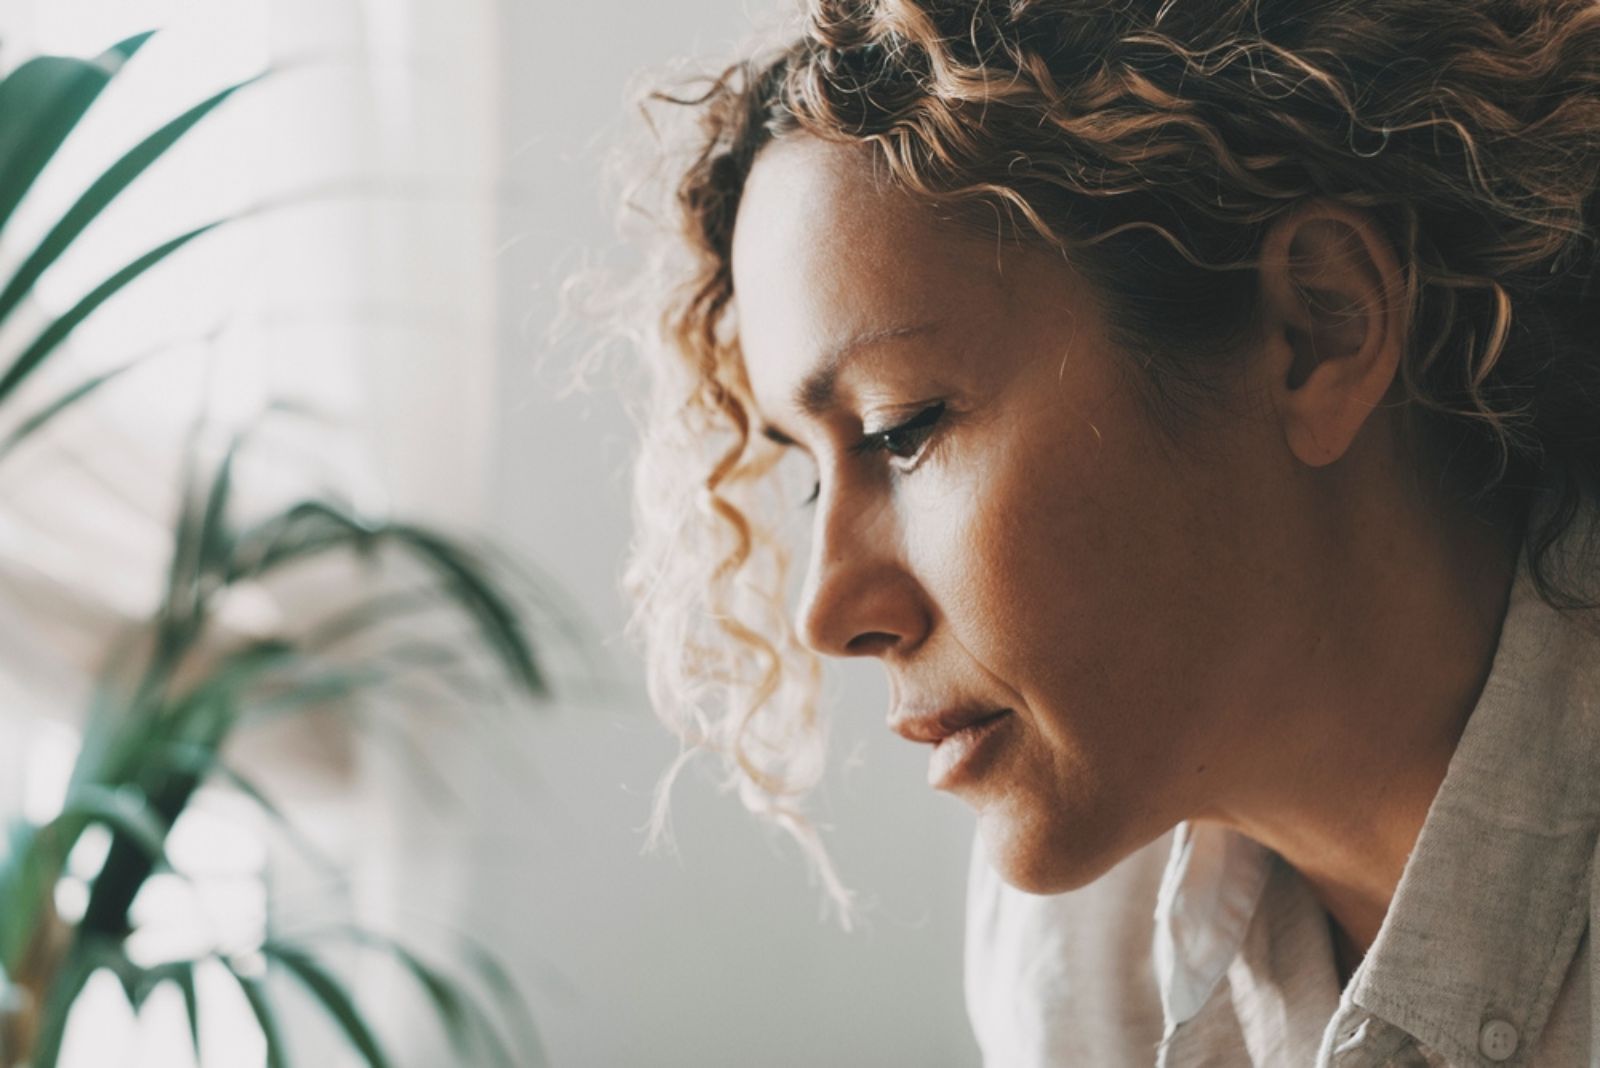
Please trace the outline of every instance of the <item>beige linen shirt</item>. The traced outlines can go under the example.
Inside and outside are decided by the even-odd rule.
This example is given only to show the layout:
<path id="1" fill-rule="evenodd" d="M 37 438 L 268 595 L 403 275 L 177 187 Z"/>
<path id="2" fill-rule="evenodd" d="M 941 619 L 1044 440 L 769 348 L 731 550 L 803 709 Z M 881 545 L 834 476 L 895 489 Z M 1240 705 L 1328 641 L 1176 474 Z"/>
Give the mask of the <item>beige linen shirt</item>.
<path id="1" fill-rule="evenodd" d="M 966 951 L 966 1002 L 986 1068 L 1248 1066 L 1354 1068 L 1421 1065 L 1562 1067 L 1600 1064 L 1600 990 L 1590 991 L 1597 956 L 1588 931 L 1600 905 L 1596 849 L 1600 820 L 1600 636 L 1578 617 L 1561 614 L 1538 598 L 1523 569 L 1513 586 L 1489 678 L 1448 767 L 1375 942 L 1345 989 L 1339 988 L 1326 916 L 1299 875 L 1276 854 L 1234 831 L 1210 824 L 1182 824 L 1082 890 L 1054 896 L 1027 895 L 1002 883 L 975 842 L 970 873 Z"/>

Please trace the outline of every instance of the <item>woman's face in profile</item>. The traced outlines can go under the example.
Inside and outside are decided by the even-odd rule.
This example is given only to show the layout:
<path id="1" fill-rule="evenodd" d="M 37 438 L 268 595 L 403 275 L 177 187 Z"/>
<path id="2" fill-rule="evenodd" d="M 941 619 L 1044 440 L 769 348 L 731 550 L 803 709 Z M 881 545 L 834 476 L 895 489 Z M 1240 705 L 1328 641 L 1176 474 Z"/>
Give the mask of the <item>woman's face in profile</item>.
<path id="1" fill-rule="evenodd" d="M 903 195 L 878 189 L 863 151 L 798 137 L 769 146 L 754 165 L 737 221 L 732 264 L 739 334 L 762 424 L 809 455 L 818 476 L 811 555 L 798 620 L 802 640 L 825 655 L 878 657 L 890 674 L 892 720 L 932 713 L 1005 711 L 967 761 L 938 783 L 974 806 L 991 860 L 1013 885 L 1040 893 L 1079 887 L 1181 819 L 1202 815 L 1257 753 L 1246 693 L 1269 646 L 1297 636 L 1266 633 L 1285 614 L 1275 602 L 1274 509 L 1290 458 L 1271 422 L 1235 415 L 1190 444 L 1171 445 L 1152 424 L 1135 391 L 1133 359 L 1115 350 L 1084 287 L 1060 257 L 961 229 Z"/>

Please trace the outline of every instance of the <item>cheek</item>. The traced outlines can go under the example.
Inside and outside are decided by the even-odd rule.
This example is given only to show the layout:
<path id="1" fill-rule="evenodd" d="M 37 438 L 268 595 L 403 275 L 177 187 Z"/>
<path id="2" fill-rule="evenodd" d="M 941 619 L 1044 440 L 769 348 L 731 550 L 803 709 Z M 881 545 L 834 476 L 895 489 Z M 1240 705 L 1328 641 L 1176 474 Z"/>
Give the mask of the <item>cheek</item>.
<path id="1" fill-rule="evenodd" d="M 1225 694 L 1213 687 L 1216 631 L 1211 573 L 1199 565 L 1208 535 L 1196 529 L 1194 481 L 1175 476 L 1163 457 L 1118 448 L 1090 434 L 1035 451 L 1009 450 L 983 465 L 983 477 L 951 485 L 914 546 L 928 561 L 922 568 L 944 621 L 977 668 L 1018 699 L 1027 712 L 1003 784 L 973 800 L 990 857 L 1012 885 L 1038 894 L 1077 889 L 1187 814 L 1205 786 L 1193 773 L 1208 757 Z"/>
<path id="2" fill-rule="evenodd" d="M 1094 767 L 1118 782 L 1133 774 L 1159 774 L 1176 766 L 1185 728 L 1204 723 L 1209 676 L 1215 668 L 1217 574 L 1205 503 L 1209 491 L 1158 452 L 1137 447 L 1132 437 L 1097 436 L 1084 423 L 1078 432 L 1059 430 L 1048 445 L 1025 448 L 1002 444 L 973 465 L 974 477 L 951 477 L 912 547 L 946 623 L 983 670 L 1024 699 L 1053 762 Z M 1024 441 L 1039 443 L 1038 433 L 1017 435 Z"/>

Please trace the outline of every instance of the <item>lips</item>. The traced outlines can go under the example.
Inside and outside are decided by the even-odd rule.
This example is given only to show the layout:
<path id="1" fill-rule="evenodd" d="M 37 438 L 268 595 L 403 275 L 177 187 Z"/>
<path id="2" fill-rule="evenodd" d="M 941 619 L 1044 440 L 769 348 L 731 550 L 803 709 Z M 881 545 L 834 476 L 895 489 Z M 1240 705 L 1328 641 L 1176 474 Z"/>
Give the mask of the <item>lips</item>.
<path id="1" fill-rule="evenodd" d="M 964 709 L 957 708 L 918 713 L 899 712 L 892 714 L 889 720 L 889 727 L 909 741 L 935 744 L 960 731 L 998 719 L 1010 713 L 1011 709 Z"/>

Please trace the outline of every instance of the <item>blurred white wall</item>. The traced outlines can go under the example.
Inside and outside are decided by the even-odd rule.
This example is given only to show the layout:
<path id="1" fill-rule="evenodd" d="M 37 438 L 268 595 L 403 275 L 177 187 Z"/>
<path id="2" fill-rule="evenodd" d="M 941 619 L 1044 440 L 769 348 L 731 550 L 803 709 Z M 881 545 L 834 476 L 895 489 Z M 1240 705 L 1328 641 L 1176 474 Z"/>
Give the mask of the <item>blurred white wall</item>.
<path id="1" fill-rule="evenodd" d="M 640 855 L 653 785 L 677 749 L 646 708 L 638 660 L 619 637 L 625 615 L 616 580 L 628 535 L 627 467 L 632 435 L 616 398 L 603 392 L 556 399 L 577 348 L 549 348 L 543 334 L 556 312 L 557 286 L 586 250 L 610 244 L 610 208 L 596 192 L 601 149 L 624 119 L 624 86 L 636 71 L 687 54 L 722 56 L 781 7 L 772 0 L 630 0 L 625 4 L 502 0 L 500 124 L 508 186 L 500 220 L 498 404 L 490 512 L 501 534 L 563 583 L 607 639 L 617 675 L 615 696 L 561 700 L 519 739 L 529 773 L 506 772 L 516 761 L 484 761 L 471 789 L 477 827 L 459 847 L 468 856 L 465 927 L 491 935 L 530 991 L 552 1062 L 558 1068 L 778 1066 L 964 1066 L 978 1063 L 961 998 L 962 907 L 973 822 L 964 805 L 925 786 L 925 754 L 885 730 L 886 689 L 874 664 L 851 669 L 835 679 L 833 764 L 816 812 L 844 879 L 869 904 L 865 929 L 848 935 L 820 916 L 820 886 L 808 885 L 805 862 L 786 838 L 765 831 L 693 768 L 678 781 L 674 807 L 678 855 Z"/>

